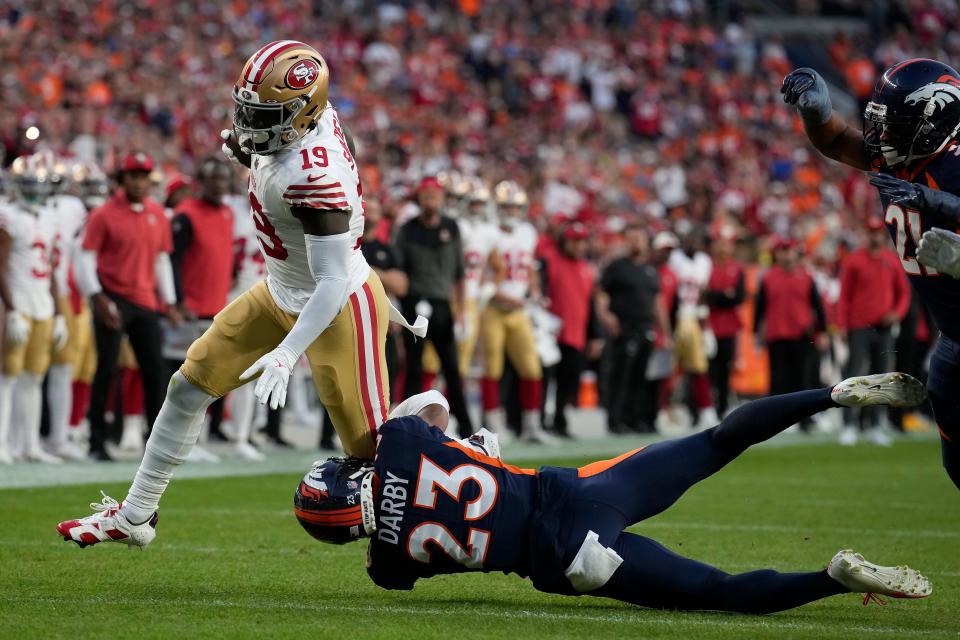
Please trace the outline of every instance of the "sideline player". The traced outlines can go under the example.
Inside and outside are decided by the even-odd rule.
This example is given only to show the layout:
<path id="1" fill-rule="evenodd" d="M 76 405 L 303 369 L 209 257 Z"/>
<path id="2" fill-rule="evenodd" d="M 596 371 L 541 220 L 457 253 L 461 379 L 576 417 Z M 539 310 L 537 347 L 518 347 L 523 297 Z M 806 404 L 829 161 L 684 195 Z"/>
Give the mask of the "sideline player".
<path id="1" fill-rule="evenodd" d="M 514 181 L 502 181 L 494 189 L 494 198 L 498 209 L 499 233 L 489 258 L 496 290 L 482 314 L 481 327 L 485 371 L 481 386 L 484 423 L 500 436 L 506 435 L 506 421 L 500 400 L 499 387 L 504 368 L 504 358 L 508 356 L 520 379 L 521 437 L 535 441 L 549 441 L 540 424 L 540 410 L 542 391 L 542 370 L 526 305 L 528 300 L 539 300 L 541 283 L 533 260 L 538 237 L 536 230 L 526 219 L 527 195 Z"/>
<path id="2" fill-rule="evenodd" d="M 0 298 L 6 311 L 6 322 L 2 374 L 0 378 L 0 463 L 11 463 L 16 456 L 29 461 L 56 463 L 62 460 L 42 450 L 40 443 L 40 428 L 42 401 L 42 381 L 49 368 L 52 350 L 63 348 L 67 341 L 67 324 L 57 305 L 61 302 L 54 270 L 54 247 L 56 232 L 48 207 L 51 181 L 49 167 L 40 154 L 16 158 L 10 170 L 13 199 L 0 205 Z M 8 438 L 14 446 L 8 448 Z M 16 433 L 9 433 L 12 425 Z"/>
<path id="3" fill-rule="evenodd" d="M 825 156 L 871 174 L 870 181 L 878 187 L 886 223 L 902 265 L 921 300 L 929 310 L 941 334 L 931 357 L 927 385 L 941 437 L 943 464 L 951 480 L 960 489 L 960 398 L 956 391 L 960 382 L 960 282 L 941 275 L 937 270 L 918 261 L 917 248 L 924 233 L 935 227 L 958 227 L 960 218 L 948 215 L 915 194 L 937 194 L 940 189 L 956 189 L 960 181 L 960 147 L 955 139 L 960 131 L 960 74 L 950 66 L 931 59 L 909 59 L 888 69 L 880 76 L 863 115 L 867 128 L 862 132 L 849 125 L 833 109 L 825 81 L 815 70 L 801 67 L 785 77 L 781 89 L 786 103 L 796 106 L 811 144 Z"/>
<path id="4" fill-rule="evenodd" d="M 225 132 L 224 152 L 250 168 L 248 197 L 269 276 L 218 313 L 211 327 L 188 350 L 186 363 L 171 378 L 165 402 L 151 433 L 141 465 L 123 505 L 105 500 L 103 511 L 83 519 L 61 522 L 56 529 L 65 539 L 84 544 L 117 540 L 144 548 L 155 536 L 156 509 L 175 467 L 183 462 L 198 438 L 206 409 L 215 400 L 259 374 L 255 395 L 274 409 L 284 405 L 290 373 L 304 352 L 311 363 L 316 388 L 348 455 L 373 459 L 376 431 L 387 415 L 388 382 L 383 347 L 389 320 L 403 320 L 390 306 L 378 276 L 370 270 L 359 248 L 363 227 L 363 201 L 359 173 L 336 112 L 328 100 L 329 67 L 317 51 L 302 42 L 287 40 L 266 44 L 248 59 L 232 92 L 235 105 L 233 132 Z M 416 330 L 425 333 L 425 321 L 419 321 Z"/>
<path id="5" fill-rule="evenodd" d="M 837 552 L 826 570 L 787 574 L 764 569 L 731 576 L 709 565 L 680 556 L 651 539 L 623 529 L 667 510 L 687 489 L 716 472 L 749 448 L 815 413 L 837 406 L 891 405 L 909 407 L 925 399 L 922 383 L 904 374 L 894 373 L 848 379 L 836 386 L 765 398 L 739 407 L 717 426 L 679 439 L 665 441 L 580 468 L 543 467 L 537 471 L 518 468 L 500 461 L 493 434 L 479 433 L 464 442 L 444 436 L 448 410 L 442 396 L 426 394 L 409 399 L 391 415 L 409 414 L 382 424 L 375 464 L 337 458 L 315 463 L 296 488 L 294 512 L 304 529 L 319 541 L 341 543 L 370 536 L 366 570 L 375 584 L 388 589 L 411 589 L 419 578 L 469 571 L 502 571 L 530 578 L 536 589 L 557 594 L 602 596 L 653 608 L 768 613 L 783 610 L 836 594 L 855 592 L 919 599 L 932 593 L 928 579 L 908 567 L 880 567 L 849 550 Z"/>

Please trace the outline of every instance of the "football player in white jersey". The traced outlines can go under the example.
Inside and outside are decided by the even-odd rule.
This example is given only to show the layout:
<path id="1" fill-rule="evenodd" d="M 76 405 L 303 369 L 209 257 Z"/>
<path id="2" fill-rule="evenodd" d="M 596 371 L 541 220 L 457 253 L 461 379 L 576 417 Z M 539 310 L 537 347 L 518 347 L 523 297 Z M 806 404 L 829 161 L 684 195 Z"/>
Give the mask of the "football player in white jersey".
<path id="1" fill-rule="evenodd" d="M 49 366 L 53 344 L 62 349 L 68 339 L 65 318 L 57 310 L 58 293 L 54 269 L 54 253 L 55 229 L 45 208 L 50 188 L 50 174 L 43 158 L 35 155 L 15 159 L 11 171 L 12 199 L 0 206 L 0 297 L 6 310 L 6 327 L 2 375 L 0 375 L 0 463 L 11 463 L 12 457 L 8 444 L 11 436 L 19 449 L 18 456 L 28 461 L 59 462 L 59 458 L 45 452 L 40 446 L 41 384 Z M 17 433 L 10 434 L 11 423 L 16 426 Z"/>
<path id="2" fill-rule="evenodd" d="M 78 345 L 79 319 L 70 302 L 68 278 L 80 233 L 87 215 L 87 210 L 82 200 L 72 193 L 74 168 L 61 158 L 49 158 L 52 192 L 46 203 L 45 211 L 50 215 L 49 223 L 56 232 L 53 250 L 54 262 L 54 274 L 59 295 L 57 306 L 63 314 L 67 324 L 68 336 L 66 344 L 60 349 L 55 346 L 47 376 L 46 394 L 50 421 L 50 431 L 48 443 L 53 454 L 66 459 L 81 460 L 86 458 L 86 453 L 68 440 L 69 420 L 72 403 L 72 387 L 73 373 L 79 357 Z"/>
<path id="3" fill-rule="evenodd" d="M 520 397 L 523 438 L 543 442 L 548 439 L 539 422 L 542 392 L 542 370 L 529 317 L 526 308 L 528 299 L 539 300 L 540 285 L 534 257 L 538 233 L 525 219 L 528 202 L 526 193 L 513 181 L 503 181 L 495 186 L 494 195 L 499 217 L 499 233 L 490 258 L 496 290 L 483 312 L 481 322 L 485 371 L 481 389 L 485 426 L 501 434 L 505 433 L 505 421 L 499 395 L 499 384 L 504 370 L 504 356 L 509 357 L 520 378 Z"/>
<path id="4" fill-rule="evenodd" d="M 704 429 L 714 426 L 719 420 L 713 404 L 712 393 L 707 374 L 709 353 L 716 350 L 715 338 L 704 326 L 709 313 L 707 307 L 702 302 L 702 296 L 709 281 L 712 269 L 712 259 L 697 247 L 698 237 L 692 228 L 683 229 L 678 223 L 678 233 L 681 237 L 681 247 L 674 249 L 670 256 L 668 266 L 676 274 L 678 282 L 677 294 L 678 298 L 677 323 L 674 339 L 677 358 L 683 371 L 688 377 L 692 396 L 698 412 L 695 428 Z"/>
<path id="5" fill-rule="evenodd" d="M 465 207 L 463 215 L 458 219 L 463 243 L 465 259 L 464 327 L 462 329 L 458 346 L 461 375 L 466 379 L 475 350 L 479 333 L 480 314 L 486 303 L 481 292 L 484 283 L 490 256 L 497 244 L 500 234 L 498 225 L 493 222 L 489 214 L 490 196 L 489 188 L 478 177 L 466 178 L 469 187 L 465 196 Z"/>
<path id="6" fill-rule="evenodd" d="M 110 540 L 144 548 L 155 536 L 156 508 L 176 465 L 181 464 L 196 441 L 206 409 L 212 401 L 259 375 L 255 390 L 258 400 L 275 408 L 284 405 L 291 369 L 304 352 L 311 363 L 315 385 L 348 455 L 372 460 L 375 451 L 376 429 L 388 414 L 388 378 L 383 348 L 389 320 L 403 318 L 392 310 L 377 275 L 368 267 L 358 246 L 364 228 L 361 179 L 334 107 L 327 101 L 329 69 L 318 51 L 300 41 L 269 42 L 248 59 L 233 90 L 235 108 L 233 132 L 225 132 L 225 153 L 249 168 L 248 195 L 259 243 L 266 261 L 267 278 L 243 294 L 217 315 L 212 326 L 188 350 L 186 362 L 171 380 L 164 405 L 154 425 L 140 468 L 122 505 L 105 497 L 94 516 L 59 523 L 58 533 L 82 546 Z M 425 334 L 425 319 L 412 328 Z"/>

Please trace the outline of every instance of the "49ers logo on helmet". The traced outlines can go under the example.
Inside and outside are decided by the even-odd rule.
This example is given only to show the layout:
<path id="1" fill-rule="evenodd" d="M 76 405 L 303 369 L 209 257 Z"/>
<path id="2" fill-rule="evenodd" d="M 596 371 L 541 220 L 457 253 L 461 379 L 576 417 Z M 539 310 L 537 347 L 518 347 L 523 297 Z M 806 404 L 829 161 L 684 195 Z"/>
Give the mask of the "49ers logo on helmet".
<path id="1" fill-rule="evenodd" d="M 314 60 L 308 59 L 304 59 L 295 64 L 288 72 L 285 79 L 286 84 L 292 89 L 304 89 L 315 81 L 319 76 L 320 71 L 319 66 Z"/>

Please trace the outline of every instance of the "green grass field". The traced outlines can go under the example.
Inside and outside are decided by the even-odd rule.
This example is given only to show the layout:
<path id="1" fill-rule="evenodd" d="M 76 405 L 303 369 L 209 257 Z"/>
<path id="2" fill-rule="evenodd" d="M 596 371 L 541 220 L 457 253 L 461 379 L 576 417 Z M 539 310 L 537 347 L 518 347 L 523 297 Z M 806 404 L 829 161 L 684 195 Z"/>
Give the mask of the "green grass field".
<path id="1" fill-rule="evenodd" d="M 679 551 L 733 572 L 768 567 L 784 570 L 820 569 L 839 548 L 852 547 L 878 563 L 910 563 L 931 577 L 935 593 L 924 601 L 888 601 L 887 606 L 862 606 L 857 595 L 840 596 L 784 613 L 760 617 L 710 613 L 697 614 L 650 611 L 599 599 L 542 595 L 520 578 L 496 575 L 445 576 L 421 582 L 413 592 L 384 592 L 368 581 L 364 569 L 365 543 L 336 548 L 314 542 L 299 528 L 289 508 L 298 474 L 174 481 L 163 502 L 157 540 L 142 554 L 118 545 L 102 545 L 82 550 L 57 538 L 53 527 L 59 519 L 86 514 L 86 503 L 98 496 L 98 485 L 0 491 L 0 638 L 136 638 L 261 637 L 417 639 L 486 638 L 757 638 L 960 638 L 960 498 L 940 468 L 938 444 L 906 441 L 888 450 L 820 445 L 756 449 L 686 495 L 672 510 L 635 528 Z M 127 483 L 101 487 L 121 499 Z M 555 462 L 581 465 L 582 459 Z"/>

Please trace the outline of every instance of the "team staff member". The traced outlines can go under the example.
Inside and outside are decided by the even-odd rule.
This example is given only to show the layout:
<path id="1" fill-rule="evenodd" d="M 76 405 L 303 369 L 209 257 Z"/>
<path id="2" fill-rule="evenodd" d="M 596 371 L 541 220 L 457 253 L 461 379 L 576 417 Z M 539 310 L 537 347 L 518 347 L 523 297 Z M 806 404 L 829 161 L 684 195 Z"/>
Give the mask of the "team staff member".
<path id="1" fill-rule="evenodd" d="M 546 291 L 550 302 L 549 311 L 561 319 L 562 323 L 557 340 L 561 355 L 559 363 L 548 370 L 548 375 L 552 374 L 555 379 L 555 413 L 552 426 L 555 433 L 562 436 L 569 435 L 565 408 L 575 400 L 579 388 L 580 376 L 585 364 L 585 354 L 596 275 L 593 268 L 585 258 L 589 233 L 582 223 L 574 222 L 563 230 L 557 250 L 549 252 L 546 271 Z"/>
<path id="2" fill-rule="evenodd" d="M 709 369 L 711 384 L 714 393 L 716 409 L 721 416 L 725 415 L 728 408 L 730 375 L 736 351 L 736 341 L 741 325 L 738 309 L 745 299 L 745 280 L 743 266 L 733 258 L 734 246 L 733 238 L 728 235 L 720 234 L 714 241 L 712 247 L 713 268 L 703 297 L 710 308 L 709 324 L 715 336 L 717 345 L 716 353 L 710 361 Z"/>
<path id="3" fill-rule="evenodd" d="M 226 306 L 233 279 L 234 254 L 233 235 L 234 222 L 232 209 L 222 201 L 230 186 L 232 171 L 227 162 L 208 157 L 200 165 L 197 176 L 200 192 L 198 197 L 187 197 L 175 205 L 171 224 L 173 232 L 173 247 L 172 262 L 177 298 L 181 313 L 190 320 L 191 328 L 189 342 L 208 328 L 214 316 Z M 212 438 L 226 440 L 220 429 L 223 416 L 223 398 L 219 398 L 210 407 L 211 419 L 209 429 Z M 260 456 L 247 441 L 237 442 L 237 454 L 256 460 Z M 172 361 L 171 371 L 175 371 L 182 364 L 184 357 Z"/>
<path id="4" fill-rule="evenodd" d="M 757 293 L 754 324 L 758 341 L 765 340 L 769 352 L 770 395 L 794 392 L 804 388 L 815 360 L 815 348 L 824 346 L 825 315 L 821 298 L 812 277 L 799 262 L 799 247 L 792 238 L 779 238 L 773 246 L 774 264 L 763 277 Z"/>
<path id="5" fill-rule="evenodd" d="M 647 384 L 645 378 L 649 359 L 653 349 L 657 327 L 664 336 L 670 336 L 670 325 L 663 300 L 659 293 L 659 279 L 656 267 L 650 263 L 648 236 L 643 226 L 636 224 L 626 229 L 625 238 L 627 254 L 611 263 L 604 272 L 601 279 L 602 292 L 598 297 L 598 317 L 611 339 L 609 351 L 611 357 L 610 386 L 608 409 L 608 428 L 614 433 L 643 430 L 652 425 L 643 425 L 643 401 L 650 398 L 641 391 Z"/>
<path id="6" fill-rule="evenodd" d="M 94 331 L 98 359 L 89 412 L 91 435 L 89 453 L 98 460 L 111 460 L 105 448 L 106 431 L 105 406 L 123 335 L 127 335 L 141 371 L 148 428 L 151 428 L 163 402 L 165 377 L 161 350 L 163 337 L 159 322 L 161 309 L 176 302 L 173 274 L 169 255 L 172 250 L 171 228 L 162 206 L 147 195 L 151 187 L 150 173 L 154 167 L 152 159 L 143 152 L 127 155 L 122 162 L 119 174 L 120 189 L 105 204 L 91 212 L 87 224 L 76 269 L 78 284 L 83 294 L 89 298 L 94 315 Z M 174 307 L 167 307 L 171 322 L 179 323 L 180 317 Z"/>
<path id="7" fill-rule="evenodd" d="M 418 307 L 428 306 L 430 322 L 426 337 L 436 348 L 451 404 L 451 413 L 456 417 L 461 433 L 471 434 L 473 430 L 463 393 L 454 327 L 462 323 L 462 319 L 454 317 L 454 309 L 463 310 L 465 266 L 463 246 L 456 220 L 442 214 L 444 206 L 444 190 L 435 177 L 426 177 L 418 185 L 418 198 L 421 214 L 399 228 L 395 244 L 398 267 L 408 276 L 409 288 L 401 303 L 402 313 L 409 319 L 417 318 Z M 421 389 L 423 342 L 412 335 L 405 335 L 406 360 L 405 397 L 416 395 Z"/>
<path id="8" fill-rule="evenodd" d="M 889 247 L 888 234 L 880 218 L 872 218 L 867 225 L 867 244 L 846 256 L 840 266 L 840 293 L 837 306 L 837 324 L 840 331 L 846 334 L 849 348 L 849 353 L 845 376 L 861 375 L 869 370 L 886 371 L 893 366 L 894 339 L 891 328 L 906 316 L 910 305 L 909 283 L 896 255 Z M 881 410 L 875 407 L 860 409 L 845 409 L 845 426 L 840 435 L 841 444 L 855 445 L 860 428 L 866 430 L 865 435 L 876 444 L 886 446 L 890 444 L 889 436 L 879 430 Z"/>

